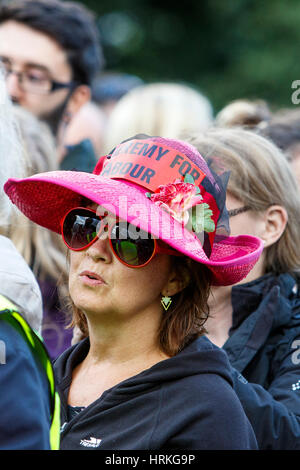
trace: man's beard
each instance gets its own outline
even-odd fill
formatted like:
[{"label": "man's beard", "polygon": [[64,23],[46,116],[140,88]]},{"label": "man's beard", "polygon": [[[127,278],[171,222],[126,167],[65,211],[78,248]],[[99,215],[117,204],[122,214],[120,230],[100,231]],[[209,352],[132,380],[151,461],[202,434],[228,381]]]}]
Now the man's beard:
[{"label": "man's beard", "polygon": [[72,92],[69,92],[67,96],[63,103],[59,105],[59,106],[49,113],[40,116],[40,119],[45,122],[50,128],[54,136],[56,137],[57,135],[59,125],[66,110],[66,108]]},{"label": "man's beard", "polygon": [[[67,105],[70,98],[74,90],[72,88],[63,102],[63,103],[56,107],[53,111],[37,116],[40,120],[44,121],[50,128],[54,136],[56,138],[59,126],[59,125],[66,110]],[[13,103],[18,104],[19,104],[18,99],[13,97],[11,99]]]}]

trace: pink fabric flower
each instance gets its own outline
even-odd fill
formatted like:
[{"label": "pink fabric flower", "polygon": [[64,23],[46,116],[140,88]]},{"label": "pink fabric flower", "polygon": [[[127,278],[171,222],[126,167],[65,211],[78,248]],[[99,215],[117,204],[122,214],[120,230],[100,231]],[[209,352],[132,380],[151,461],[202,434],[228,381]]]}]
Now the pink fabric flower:
[{"label": "pink fabric flower", "polygon": [[173,217],[184,225],[186,225],[189,219],[189,215],[188,211],[189,209],[202,201],[202,197],[199,193],[199,188],[193,184],[184,182],[178,179],[171,183],[165,185],[159,186],[155,193],[151,194],[151,200],[156,204],[171,214]]}]

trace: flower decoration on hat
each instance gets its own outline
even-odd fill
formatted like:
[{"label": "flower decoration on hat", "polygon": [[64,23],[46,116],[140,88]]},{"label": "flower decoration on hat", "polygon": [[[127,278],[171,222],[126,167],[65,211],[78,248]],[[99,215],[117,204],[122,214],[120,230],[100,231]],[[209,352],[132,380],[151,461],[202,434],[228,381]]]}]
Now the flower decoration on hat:
[{"label": "flower decoration on hat", "polygon": [[154,193],[146,193],[146,195],[153,202],[161,208],[172,215],[173,218],[175,219],[188,229],[197,233],[205,231],[206,232],[214,232],[215,228],[215,224],[212,218],[213,213],[208,204],[203,202],[203,198],[200,193],[200,189],[195,185],[194,178],[188,174],[184,176],[184,180],[176,179],[173,183],[169,183],[165,185],[160,185]]}]

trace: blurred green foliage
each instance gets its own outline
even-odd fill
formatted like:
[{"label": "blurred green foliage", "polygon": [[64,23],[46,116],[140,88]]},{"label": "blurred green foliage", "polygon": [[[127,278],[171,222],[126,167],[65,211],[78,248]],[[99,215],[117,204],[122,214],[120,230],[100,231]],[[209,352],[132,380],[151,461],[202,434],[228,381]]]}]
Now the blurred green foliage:
[{"label": "blurred green foliage", "polygon": [[192,84],[210,99],[216,112],[227,103],[237,98],[265,99],[273,109],[296,106],[291,103],[291,85],[293,81],[300,78],[299,56],[300,42],[300,2],[296,0],[185,0],[181,2],[154,0],[100,0],[83,0],[84,4],[95,12],[102,37],[107,69],[135,74],[147,82],[154,81],[180,81]]}]

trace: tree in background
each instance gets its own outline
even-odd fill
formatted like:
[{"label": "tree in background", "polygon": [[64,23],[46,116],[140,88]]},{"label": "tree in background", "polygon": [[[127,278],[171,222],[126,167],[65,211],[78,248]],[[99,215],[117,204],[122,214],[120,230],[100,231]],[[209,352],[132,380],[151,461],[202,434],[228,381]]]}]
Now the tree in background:
[{"label": "tree in background", "polygon": [[293,106],[291,100],[292,90],[291,85],[294,80],[300,79],[299,60],[300,28],[300,4],[297,0],[264,2],[257,0],[188,0],[181,2],[150,0],[114,0],[113,5],[111,1],[85,0],[85,4],[96,12],[107,61],[107,69],[136,74],[146,81],[161,80],[176,80],[191,83],[210,98],[216,112],[231,100],[240,98],[263,99],[269,102],[274,108]]}]

